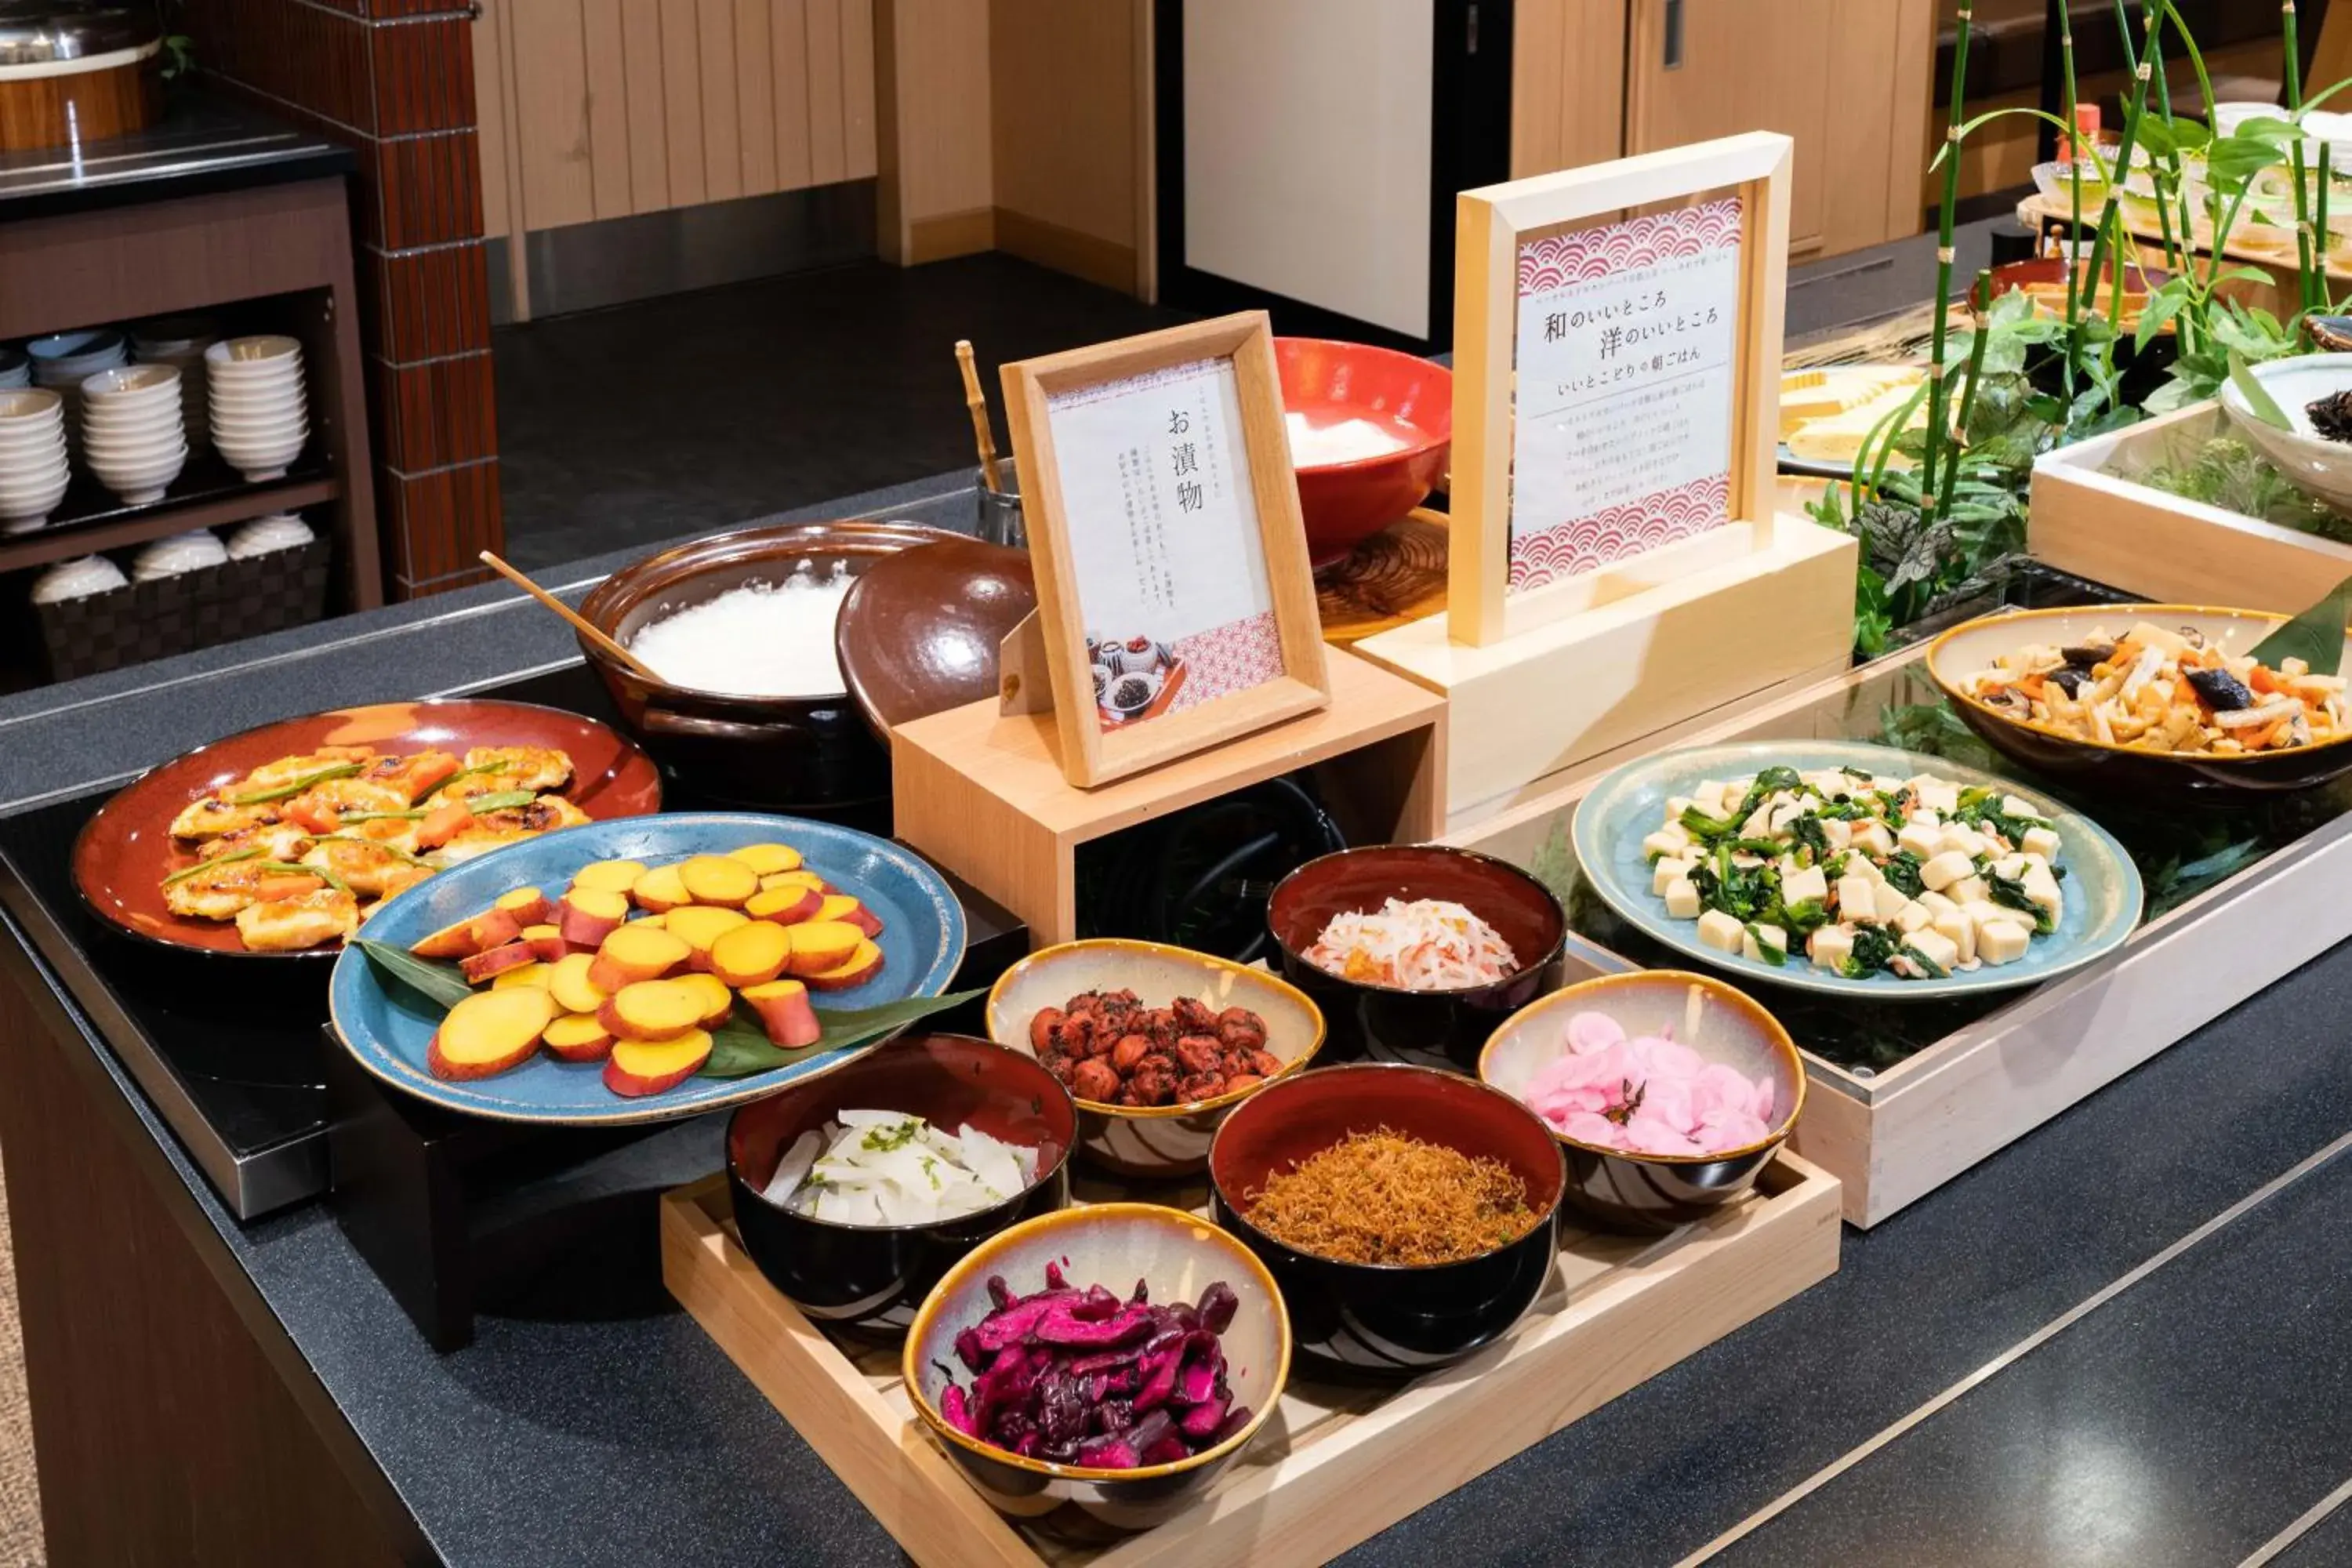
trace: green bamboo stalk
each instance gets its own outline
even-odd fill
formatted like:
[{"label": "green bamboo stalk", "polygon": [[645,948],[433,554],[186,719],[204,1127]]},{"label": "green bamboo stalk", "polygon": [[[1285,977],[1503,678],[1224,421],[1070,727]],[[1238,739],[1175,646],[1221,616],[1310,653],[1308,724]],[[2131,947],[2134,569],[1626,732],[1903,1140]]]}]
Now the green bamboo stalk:
[{"label": "green bamboo stalk", "polygon": [[1952,458],[1947,468],[1936,505],[1937,516],[1948,516],[1952,506],[1967,435],[1975,405],[1990,335],[1988,308],[1991,299],[1992,279],[1990,270],[1980,270],[1971,293],[1973,333],[1955,435]]},{"label": "green bamboo stalk", "polygon": [[[2159,26],[2171,10],[2170,0],[2146,0],[2147,47],[2140,51],[2134,68],[2134,81],[2126,111],[2102,219],[2095,234],[2088,272],[2094,289],[2104,268],[2112,224],[2119,213],[2121,184],[2129,168],[2140,122],[2146,112],[2153,62],[2149,58]],[[2080,353],[2080,332],[2078,329],[2069,353]]]},{"label": "green bamboo stalk", "polygon": [[1948,401],[1945,375],[1959,175],[1959,146],[1964,112],[1966,72],[1972,26],[1972,2],[1965,0],[1956,13],[1957,34],[1950,83],[1943,190],[1939,214],[1936,310],[1931,345],[1929,417],[1922,459],[1921,491],[1923,510],[1933,511],[1937,468],[1945,433]]},{"label": "green bamboo stalk", "polygon": [[2289,119],[2297,133],[2290,143],[2290,165],[2294,184],[2299,268],[2298,286],[2301,308],[2307,312],[2315,310],[2325,301],[2325,238],[2314,231],[2311,197],[2306,186],[2302,131],[2303,91],[2299,66],[2298,18],[2295,0],[2284,0],[2282,5],[2283,75]]},{"label": "green bamboo stalk", "polygon": [[[2081,322],[2080,276],[2073,250],[2082,222],[2081,151],[2075,141],[2079,101],[2071,3],[2057,5],[2063,94],[2063,115],[2067,124],[2071,206],[2065,265],[2065,327],[2070,342]],[[2064,387],[2070,405],[2075,393],[2076,366],[2072,353],[2064,356],[2062,366]],[[2116,0],[2119,16],[2123,0]]]}]

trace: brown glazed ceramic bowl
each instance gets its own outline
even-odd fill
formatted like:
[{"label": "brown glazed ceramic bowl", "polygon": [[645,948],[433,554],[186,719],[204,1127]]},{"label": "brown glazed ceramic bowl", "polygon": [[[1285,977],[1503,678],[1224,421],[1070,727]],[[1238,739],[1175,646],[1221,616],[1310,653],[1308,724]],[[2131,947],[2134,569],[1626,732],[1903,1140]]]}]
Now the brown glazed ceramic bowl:
[{"label": "brown glazed ceramic bowl", "polygon": [[[1331,1035],[1330,1058],[1399,1060],[1471,1072],[1485,1038],[1507,1015],[1560,984],[1568,922],[1557,899],[1528,872],[1491,856],[1440,846],[1381,846],[1345,850],[1306,862],[1277,884],[1269,900],[1268,924],[1281,952],[1283,973],[1321,1006]],[[1335,915],[1377,909],[1391,896],[1408,901],[1429,898],[1458,902],[1492,925],[1508,944],[1522,967],[1491,984],[1450,991],[1417,991],[1351,981],[1310,963],[1303,956]]]},{"label": "brown glazed ceramic bowl", "polygon": [[873,731],[885,741],[892,726],[997,695],[1000,644],[1037,605],[1027,552],[975,540],[957,539],[883,556],[860,576],[842,603],[835,630],[835,651],[848,688]]},{"label": "brown glazed ceramic bowl", "polygon": [[[1462,1358],[1504,1334],[1532,1307],[1554,1272],[1565,1169],[1560,1150],[1545,1123],[1512,1097],[1452,1072],[1396,1063],[1367,1063],[1318,1069],[1268,1085],[1236,1110],[1220,1129],[1208,1162],[1215,1215],[1264,1261],[1280,1286],[1301,1355],[1385,1375],[1412,1375]],[[1482,1255],[1454,1263],[1412,1266],[1343,1262],[1305,1252],[1265,1235],[1245,1218],[1250,1199],[1268,1180],[1355,1132],[1383,1129],[1508,1164],[1526,1185],[1528,1204],[1540,1217],[1525,1234]]]},{"label": "brown glazed ceramic bowl", "polygon": [[[1727,1063],[1749,1079],[1771,1079],[1777,1119],[1764,1141],[1718,1154],[1689,1156],[1635,1154],[1581,1142],[1554,1131],[1569,1163],[1568,1203],[1606,1229],[1657,1235],[1700,1217],[1747,1193],[1789,1136],[1803,1106],[1807,1081],[1801,1056],[1784,1027],[1758,1003],[1722,981],[1691,972],[1649,971],[1606,975],[1567,986],[1520,1011],[1493,1034],[1479,1059],[1481,1079],[1517,1100],[1533,1076],[1565,1052],[1567,1020],[1581,1010],[1606,1014],[1634,1037],[1666,1028],[1708,1061]],[[1694,1035],[1687,1023],[1692,991],[1701,995],[1699,1023]]]},{"label": "brown glazed ceramic bowl", "polygon": [[[812,698],[755,698],[712,693],[641,679],[582,637],[582,651],[611,692],[625,727],[662,765],[698,794],[722,804],[762,809],[837,808],[887,800],[890,791],[888,758],[847,693]],[[804,560],[821,574],[841,561],[857,576],[887,554],[961,537],[910,522],[824,522],[740,529],[681,545],[627,566],[598,585],[579,606],[585,619],[625,647],[642,626],[754,581],[779,581]]]},{"label": "brown glazed ceramic bowl", "polygon": [[[1069,1208],[1029,1220],[984,1241],[952,1267],[923,1302],[905,1340],[901,1372],[914,1408],[955,1462],[992,1505],[1009,1513],[1034,1517],[1068,1503],[1117,1530],[1141,1530],[1169,1518],[1233,1460],[1274,1417],[1290,1365],[1291,1334],[1282,1295],[1268,1271],[1238,1239],[1193,1215],[1150,1204],[1109,1203]],[[1019,1456],[958,1431],[947,1423],[939,1406],[950,1373],[968,1387],[971,1377],[953,1348],[959,1331],[976,1325],[994,1309],[988,1282],[1000,1277],[1016,1296],[1044,1289],[1047,1264],[1058,1263],[1074,1288],[1100,1283],[1124,1295],[1139,1279],[1154,1303],[1197,1302],[1210,1284],[1223,1281],[1238,1296],[1238,1308],[1221,1338],[1233,1407],[1252,1413],[1246,1424],[1222,1442],[1185,1459],[1131,1469],[1089,1468]]]},{"label": "brown glazed ceramic bowl", "polygon": [[[1325,1041],[1325,1020],[1312,1000],[1298,989],[1260,970],[1185,949],[1128,939],[1094,939],[1048,947],[1024,958],[1000,975],[987,1000],[987,1026],[992,1038],[1024,1054],[1032,1052],[1030,1023],[1043,1008],[1064,1006],[1072,996],[1091,990],[1133,990],[1147,1006],[1166,1006],[1180,995],[1194,997],[1216,1012],[1237,1005],[1256,1012],[1266,1024],[1265,1050],[1281,1060],[1285,1076],[1311,1061]],[[1214,1131],[1234,1107],[1262,1088],[1263,1084],[1193,1103],[1139,1108],[1078,1099],[1078,1148],[1088,1163],[1130,1178],[1166,1179],[1196,1174],[1204,1168]]]},{"label": "brown glazed ceramic bowl", "polygon": [[[1963,721],[2000,753],[2052,779],[2064,780],[2119,804],[2144,801],[2243,805],[2252,798],[2314,787],[2352,772],[2352,735],[2306,747],[2234,756],[2207,756],[2161,752],[2077,738],[2052,726],[2011,717],[1963,693],[1967,677],[1991,665],[2000,654],[2034,642],[2068,646],[2099,628],[2118,636],[2140,619],[2172,630],[2193,629],[2230,653],[2244,653],[2289,618],[2276,614],[2179,605],[2124,604],[2016,611],[1968,621],[1937,637],[1926,655],[1927,668]],[[2352,669],[2352,636],[2347,636],[2344,668]]]},{"label": "brown glazed ceramic bowl", "polygon": [[[1066,1092],[1031,1057],[992,1043],[959,1035],[909,1036],[801,1086],[740,1107],[729,1121],[727,1158],[734,1215],[745,1249],[771,1283],[813,1319],[873,1331],[901,1332],[911,1321],[917,1305],[951,1264],[983,1239],[1019,1221],[1062,1207],[1068,1198],[1067,1156],[1075,1142],[1076,1112]],[[991,1136],[1039,1152],[1039,1176],[1024,1193],[990,1209],[938,1224],[903,1226],[850,1226],[796,1214],[762,1195],[784,1152],[804,1131],[816,1131],[841,1109],[909,1111],[949,1131],[968,1123]]]},{"label": "brown glazed ceramic bowl", "polygon": [[477,746],[530,745],[562,749],[574,763],[574,778],[562,794],[598,820],[651,814],[661,807],[661,779],[646,754],[603,723],[556,709],[497,700],[458,698],[378,705],[317,713],[257,727],[202,746],[150,771],[115,795],[86,823],[73,847],[74,882],[85,903],[102,921],[131,937],[173,948],[256,961],[316,960],[330,965],[341,949],[340,942],[298,952],[248,952],[234,922],[184,919],[166,909],[161,884],[167,874],[195,862],[170,836],[170,825],[185,805],[271,761],[331,745],[371,745],[386,753],[439,749],[459,753]]}]

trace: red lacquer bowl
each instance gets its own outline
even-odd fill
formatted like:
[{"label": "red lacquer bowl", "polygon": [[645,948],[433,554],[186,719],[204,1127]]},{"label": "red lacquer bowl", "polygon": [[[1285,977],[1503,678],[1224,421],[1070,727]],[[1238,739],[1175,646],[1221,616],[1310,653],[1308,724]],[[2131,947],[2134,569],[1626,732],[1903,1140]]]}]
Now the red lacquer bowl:
[{"label": "red lacquer bowl", "polygon": [[1410,354],[1354,343],[1317,339],[1276,338],[1274,342],[1285,409],[1318,432],[1361,420],[1403,446],[1354,459],[1295,463],[1310,556],[1318,567],[1343,559],[1364,539],[1398,521],[1424,500],[1448,470],[1451,431],[1451,374],[1446,368]]},{"label": "red lacquer bowl", "polygon": [[272,760],[329,745],[371,745],[386,753],[437,748],[460,753],[476,746],[527,745],[560,748],[572,759],[575,777],[562,793],[591,817],[602,820],[657,812],[662,793],[657,771],[646,754],[604,723],[557,709],[503,700],[461,698],[384,704],[318,713],[264,725],[207,744],[153,769],[115,795],[86,823],[73,848],[72,868],[76,887],[89,908],[101,920],[131,937],[173,948],[252,959],[334,959],[341,943],[292,952],[248,952],[233,922],[186,919],[169,912],[161,885],[169,873],[194,860],[170,837],[170,824],[186,804]]}]

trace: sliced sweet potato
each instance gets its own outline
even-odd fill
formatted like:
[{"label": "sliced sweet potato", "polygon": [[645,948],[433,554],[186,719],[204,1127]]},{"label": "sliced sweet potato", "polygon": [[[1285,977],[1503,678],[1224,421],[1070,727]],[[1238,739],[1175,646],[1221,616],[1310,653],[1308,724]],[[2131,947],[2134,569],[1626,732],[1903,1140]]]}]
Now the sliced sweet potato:
[{"label": "sliced sweet potato", "polygon": [[709,949],[709,972],[728,986],[749,987],[771,982],[782,974],[794,947],[791,928],[763,921],[748,921],[719,936]]},{"label": "sliced sweet potato", "polygon": [[598,1020],[618,1038],[646,1041],[672,1039],[698,1029],[709,1009],[707,997],[686,979],[646,981],[626,985],[609,996],[597,1011]]},{"label": "sliced sweet potato", "polygon": [[759,889],[759,875],[743,862],[719,856],[695,856],[678,868],[684,887],[696,903],[740,909]]},{"label": "sliced sweet potato", "polygon": [[509,891],[495,900],[493,907],[505,911],[514,918],[520,929],[548,922],[553,915],[553,905],[537,887],[525,887]]},{"label": "sliced sweet potato", "polygon": [[839,918],[845,922],[856,928],[867,938],[877,938],[885,927],[879,916],[861,902],[853,910]]},{"label": "sliced sweet potato", "polygon": [[558,926],[551,922],[527,926],[520,932],[520,940],[530,946],[535,957],[543,963],[552,963],[558,962],[572,951],[569,943],[565,942]]},{"label": "sliced sweet potato", "polygon": [[883,967],[883,954],[877,943],[861,939],[849,960],[833,969],[806,976],[806,982],[813,990],[830,992],[851,989],[872,979]]},{"label": "sliced sweet potato", "polygon": [[519,940],[488,949],[461,960],[459,967],[468,984],[481,984],[506,972],[538,962],[530,946]]},{"label": "sliced sweet potato", "polygon": [[813,870],[804,868],[763,876],[760,881],[763,892],[789,886],[800,886],[809,888],[822,894],[830,890],[823,877]]},{"label": "sliced sweet potato", "polygon": [[572,889],[593,889],[625,895],[647,868],[644,862],[627,859],[612,859],[590,863],[574,874],[572,884]]},{"label": "sliced sweet potato", "polygon": [[411,953],[427,959],[459,960],[518,939],[521,927],[506,911],[493,910],[438,930],[411,946]]},{"label": "sliced sweet potato", "polygon": [[837,921],[805,921],[787,928],[792,938],[792,951],[786,963],[787,972],[797,976],[806,977],[837,968],[850,960],[864,937],[855,927]]},{"label": "sliced sweet potato", "polygon": [[583,952],[574,952],[550,966],[549,988],[559,1005],[570,1014],[593,1014],[609,994],[590,978],[595,955]]},{"label": "sliced sweet potato", "polygon": [[544,1031],[541,1043],[550,1054],[568,1062],[601,1062],[609,1056],[615,1039],[593,1014],[568,1014],[553,1020]]},{"label": "sliced sweet potato", "polygon": [[647,929],[642,922],[633,922],[611,931],[603,942],[589,973],[593,981],[610,994],[625,985],[662,978],[687,963],[692,950],[683,939],[665,929]]},{"label": "sliced sweet potato", "polygon": [[829,892],[824,896],[819,911],[811,919],[826,921],[847,921],[852,914],[861,907],[858,900],[850,895]]},{"label": "sliced sweet potato", "polygon": [[535,961],[499,972],[491,982],[490,988],[496,990],[527,987],[547,988],[551,983],[552,966]]},{"label": "sliced sweet potato", "polygon": [[692,973],[677,977],[676,983],[694,990],[705,999],[705,1009],[699,1026],[706,1029],[716,1029],[731,1016],[735,994],[714,975],[705,973]]},{"label": "sliced sweet potato", "polygon": [[639,908],[656,914],[687,905],[692,901],[686,890],[677,865],[666,865],[649,868],[637,878],[629,889],[629,897]]},{"label": "sliced sweet potato", "polygon": [[450,1010],[427,1045],[427,1066],[436,1076],[455,1080],[479,1079],[504,1072],[529,1060],[555,1014],[555,1005],[549,993],[535,986],[483,992],[465,998]]},{"label": "sliced sweet potato", "polygon": [[691,951],[688,964],[696,970],[707,970],[709,951],[718,938],[730,929],[746,923],[749,918],[742,910],[701,905],[690,905],[675,910],[665,919],[666,929],[686,942]]},{"label": "sliced sweet potato", "polygon": [[794,871],[803,866],[803,857],[797,849],[781,843],[761,843],[743,847],[729,852],[728,858],[740,861],[761,878]]},{"label": "sliced sweet potato", "polygon": [[771,1043],[784,1048],[799,1048],[816,1043],[822,1035],[822,1025],[813,1008],[806,985],[800,980],[780,979],[742,990],[742,999],[754,1009]]},{"label": "sliced sweet potato", "polygon": [[795,883],[762,890],[752,897],[744,907],[745,912],[752,919],[786,926],[814,918],[824,902],[824,896],[816,889]]},{"label": "sliced sweet potato", "polygon": [[662,1092],[691,1077],[708,1060],[713,1044],[709,1034],[698,1030],[665,1042],[617,1041],[604,1065],[603,1081],[610,1091],[626,1097],[640,1097]]},{"label": "sliced sweet potato", "polygon": [[558,924],[562,935],[569,945],[585,949],[596,949],[626,918],[629,907],[622,892],[575,886],[566,892],[560,906]]}]

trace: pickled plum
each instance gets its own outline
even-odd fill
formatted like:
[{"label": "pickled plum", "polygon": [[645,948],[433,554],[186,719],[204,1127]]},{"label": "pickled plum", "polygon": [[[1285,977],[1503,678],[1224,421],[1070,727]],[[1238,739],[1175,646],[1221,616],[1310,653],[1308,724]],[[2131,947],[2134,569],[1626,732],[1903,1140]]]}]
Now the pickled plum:
[{"label": "pickled plum", "polygon": [[1047,1266],[1045,1289],[1019,1297],[998,1277],[987,1281],[992,1310],[954,1336],[955,1356],[971,1375],[968,1388],[955,1381],[955,1368],[937,1363],[949,1380],[940,1398],[940,1413],[952,1428],[1018,1455],[1094,1468],[1123,1469],[1172,1462],[1202,1451],[1243,1430],[1251,1417],[1247,1407],[1234,1405],[1220,1335],[1238,1310],[1238,1297],[1223,1280],[1208,1285],[1196,1303],[1151,1304],[1142,1280],[1125,1301],[1100,1283],[1074,1289],[1055,1264]]}]

